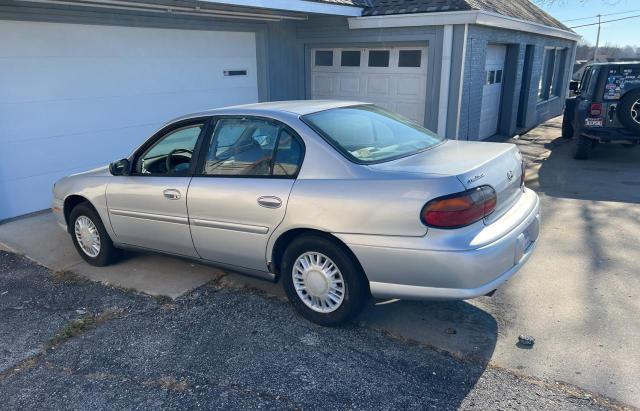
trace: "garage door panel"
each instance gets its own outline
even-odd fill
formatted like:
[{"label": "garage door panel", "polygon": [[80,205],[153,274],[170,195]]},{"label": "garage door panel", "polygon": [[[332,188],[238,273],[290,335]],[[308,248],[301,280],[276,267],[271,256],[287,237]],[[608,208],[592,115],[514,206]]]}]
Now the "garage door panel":
[{"label": "garage door panel", "polygon": [[[22,141],[4,144],[0,157],[0,180],[4,183],[10,180],[25,178],[38,175],[47,175],[64,171],[73,168],[86,170],[104,165],[108,162],[128,156],[141,142],[159,128],[159,124],[154,125],[138,126],[128,128],[75,134],[36,140],[26,144]],[[87,155],[87,148],[102,154],[100,159]],[[60,151],[63,146],[65,151]]]},{"label": "garage door panel", "polygon": [[340,95],[358,95],[360,92],[360,80],[359,76],[355,75],[340,75],[338,79],[339,87],[338,87]]},{"label": "garage door panel", "polygon": [[[91,98],[58,101],[52,102],[46,101],[12,104],[0,104],[0,133],[5,141],[44,139],[67,134],[78,134],[145,125],[160,125],[182,114],[220,106],[246,103],[245,95],[255,94],[255,89],[248,87],[230,87],[225,89],[186,91],[179,93],[160,93],[123,97]],[[143,142],[138,136],[136,142]],[[150,136],[142,136],[143,139]]]},{"label": "garage door panel", "polygon": [[[426,88],[426,82],[424,78],[420,76],[414,76],[405,75],[397,78],[397,94],[405,98],[413,98],[417,100],[422,100],[422,94],[420,90]],[[415,87],[417,83],[420,87]]]},{"label": "garage door panel", "polygon": [[42,199],[32,193],[43,192],[51,193],[51,179],[56,180],[67,175],[83,171],[83,169],[77,168],[70,168],[57,174],[36,176],[28,178],[0,182],[0,196],[5,199],[9,198],[13,201],[0,201],[0,219],[3,216],[15,216],[24,214],[26,210],[36,211],[42,209]]},{"label": "garage door panel", "polygon": [[[409,49],[420,49],[422,53],[422,59],[419,67],[398,67],[399,63],[398,55],[401,48],[389,47],[380,47],[380,49],[390,50],[389,67],[368,67],[368,58],[362,57],[360,67],[339,67],[340,48],[333,49],[333,66],[311,66],[311,97],[317,99],[332,99],[355,100],[369,102],[399,113],[421,124],[424,122],[427,85],[427,66],[426,61],[427,51],[426,47],[414,47]],[[367,56],[367,49],[362,49],[363,56]],[[323,51],[329,50],[322,47]]]},{"label": "garage door panel", "polygon": [[[0,198],[0,219],[49,207],[51,186],[62,170],[80,170],[102,165],[128,154],[162,124],[179,115],[222,106],[257,102],[258,89],[255,33],[247,33],[83,25],[55,23],[0,21],[0,118],[0,180],[3,187],[13,186],[37,177],[43,184],[25,194],[33,200],[12,196]],[[232,69],[247,70],[247,76],[224,76],[223,71]]]},{"label": "garage door panel", "polygon": [[[187,59],[176,65],[172,59],[145,59],[141,61],[134,59],[101,59],[95,58],[72,61],[63,58],[47,59],[30,58],[18,60],[9,60],[0,65],[0,103],[28,101],[42,101],[80,98],[117,97],[125,97],[133,94],[151,94],[215,88],[256,87],[255,76],[238,76],[224,77],[223,72],[227,69],[245,69],[252,73],[256,72],[255,63],[245,59],[233,59],[223,64],[217,59]],[[27,82],[16,82],[13,73],[20,73],[21,77],[31,79]],[[110,73],[104,76],[99,73]],[[150,70],[154,73],[151,77]]]},{"label": "garage door panel", "polygon": [[194,49],[204,56],[214,55],[221,57],[255,56],[255,35],[251,32],[235,32],[146,28],[135,28],[122,26],[88,25],[17,21],[3,21],[0,30],[4,41],[0,45],[3,55],[15,57],[106,57],[130,57],[135,58],[171,56],[177,58],[194,56]]},{"label": "garage door panel", "polygon": [[392,80],[390,76],[369,75],[367,78],[367,95],[373,97],[388,96],[392,96],[391,82]]},{"label": "garage door panel", "polygon": [[313,91],[314,94],[331,94],[333,91],[333,77],[323,74],[314,74],[313,78],[313,82],[314,86]]}]

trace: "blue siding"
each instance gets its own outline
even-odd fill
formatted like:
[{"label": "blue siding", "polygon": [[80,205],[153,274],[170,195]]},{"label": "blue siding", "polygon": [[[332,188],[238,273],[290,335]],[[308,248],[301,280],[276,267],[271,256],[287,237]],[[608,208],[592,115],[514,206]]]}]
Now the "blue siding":
[{"label": "blue siding", "polygon": [[[500,126],[500,134],[512,135],[517,132],[516,122],[520,92],[523,86],[522,75],[524,65],[526,45],[535,46],[530,86],[526,100],[527,114],[524,129],[529,129],[546,120],[562,113],[570,73],[568,69],[575,53],[575,42],[568,40],[521,32],[471,25],[469,28],[461,110],[459,138],[474,140],[478,137],[483,86],[485,79],[485,55],[487,45],[493,43],[509,45],[505,76],[512,75],[512,82],[505,81]],[[538,83],[543,70],[544,47],[568,48],[564,65],[562,88],[559,97],[541,103],[537,101]]]}]

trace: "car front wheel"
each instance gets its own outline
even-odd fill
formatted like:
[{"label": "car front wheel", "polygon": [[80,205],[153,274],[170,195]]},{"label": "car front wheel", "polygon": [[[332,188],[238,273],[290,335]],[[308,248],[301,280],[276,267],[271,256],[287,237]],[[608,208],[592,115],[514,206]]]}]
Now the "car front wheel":
[{"label": "car front wheel", "polygon": [[105,266],[114,262],[117,258],[119,254],[119,250],[115,248],[96,211],[87,203],[82,203],[73,208],[70,214],[69,221],[69,231],[76,249],[82,258],[91,265],[98,266]]},{"label": "car front wheel", "polygon": [[310,321],[325,326],[335,326],[352,319],[363,309],[369,298],[370,294],[366,278],[355,258],[339,244],[325,237],[313,235],[307,235],[295,239],[287,248],[282,258],[281,267],[283,286],[290,302],[299,313]]}]

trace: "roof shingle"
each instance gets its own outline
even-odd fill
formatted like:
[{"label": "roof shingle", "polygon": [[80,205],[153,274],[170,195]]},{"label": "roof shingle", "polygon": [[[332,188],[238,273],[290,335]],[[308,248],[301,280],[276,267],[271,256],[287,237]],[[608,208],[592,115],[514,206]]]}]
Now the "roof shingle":
[{"label": "roof shingle", "polygon": [[[541,24],[565,30],[570,29],[528,0],[370,0],[371,6],[364,8],[363,16],[374,16],[394,14],[423,13],[429,13],[451,11],[459,11],[480,10]],[[367,0],[341,0],[343,1],[362,2]],[[342,1],[340,0],[326,0],[330,1]]]},{"label": "roof shingle", "polygon": [[390,15],[399,14],[478,10],[490,12],[565,30],[570,30],[569,28],[528,0],[316,0],[321,2],[363,7],[363,16]]}]

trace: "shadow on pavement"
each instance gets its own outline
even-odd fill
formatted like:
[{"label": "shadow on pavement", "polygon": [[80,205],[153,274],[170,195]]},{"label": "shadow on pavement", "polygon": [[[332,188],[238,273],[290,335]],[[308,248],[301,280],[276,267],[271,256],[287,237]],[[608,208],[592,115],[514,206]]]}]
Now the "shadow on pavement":
[{"label": "shadow on pavement", "polygon": [[585,161],[573,160],[572,155],[572,142],[559,137],[545,144],[550,151],[549,156],[541,161],[538,173],[538,180],[533,188],[549,196],[584,200],[640,203],[640,148],[625,148],[618,145],[599,145],[594,151],[591,159]]},{"label": "shadow on pavement", "polygon": [[498,325],[495,318],[485,311],[465,301],[397,301],[390,303],[382,302],[371,306],[363,313],[360,320],[370,327],[449,352],[455,356],[468,360],[485,367],[491,359],[495,348],[498,332]]}]

